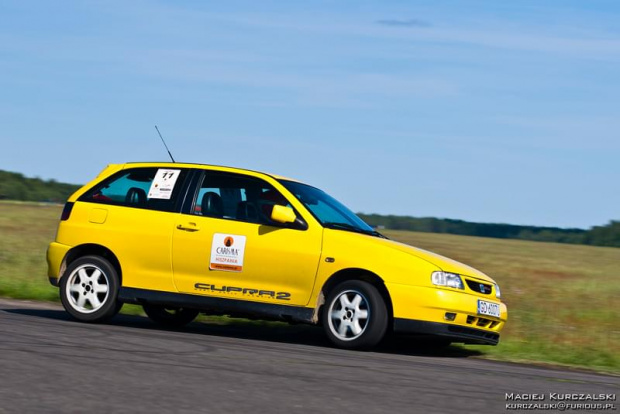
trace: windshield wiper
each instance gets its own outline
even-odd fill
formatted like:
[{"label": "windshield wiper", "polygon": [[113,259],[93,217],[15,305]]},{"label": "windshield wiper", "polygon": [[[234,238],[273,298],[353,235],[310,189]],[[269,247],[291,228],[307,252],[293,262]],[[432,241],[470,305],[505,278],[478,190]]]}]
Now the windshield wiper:
[{"label": "windshield wiper", "polygon": [[375,230],[366,230],[349,224],[336,222],[323,222],[323,226],[327,228],[334,229],[345,230],[374,236],[384,238],[388,238]]}]

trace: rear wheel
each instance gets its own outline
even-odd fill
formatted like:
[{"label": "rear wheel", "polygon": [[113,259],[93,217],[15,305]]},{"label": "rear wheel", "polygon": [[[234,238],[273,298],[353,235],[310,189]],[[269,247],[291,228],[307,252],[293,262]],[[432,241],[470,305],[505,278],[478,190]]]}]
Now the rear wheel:
[{"label": "rear wheel", "polygon": [[97,256],[84,256],[72,262],[68,267],[60,282],[60,297],[65,310],[75,319],[86,322],[99,322],[107,320],[117,314],[122,304],[117,302],[119,283],[118,274],[112,265],[104,258]]},{"label": "rear wheel", "polygon": [[187,308],[171,307],[163,305],[148,304],[144,303],[143,306],[144,311],[151,320],[163,326],[171,328],[176,328],[184,326],[193,321],[198,316],[199,311]]},{"label": "rear wheel", "polygon": [[388,324],[388,314],[386,305],[381,295],[375,287],[367,282],[356,280],[350,280],[342,283],[335,287],[328,295],[325,307],[322,313],[322,322],[327,335],[332,342],[339,347],[353,349],[370,349],[380,342],[385,335]]}]

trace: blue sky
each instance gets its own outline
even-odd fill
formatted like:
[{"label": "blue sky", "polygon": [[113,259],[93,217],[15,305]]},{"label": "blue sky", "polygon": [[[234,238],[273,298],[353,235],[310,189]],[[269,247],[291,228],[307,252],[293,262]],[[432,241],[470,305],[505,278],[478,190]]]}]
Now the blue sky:
[{"label": "blue sky", "polygon": [[294,177],[324,189],[356,211],[456,218],[474,221],[576,227],[599,225],[620,217],[620,1],[526,1],[511,2],[485,1],[326,1],[307,2],[205,1],[160,2],[132,1],[51,2],[3,1],[0,5],[0,169],[80,184],[91,179],[108,163],[167,159],[153,125],[158,124],[177,160],[238,166]]}]

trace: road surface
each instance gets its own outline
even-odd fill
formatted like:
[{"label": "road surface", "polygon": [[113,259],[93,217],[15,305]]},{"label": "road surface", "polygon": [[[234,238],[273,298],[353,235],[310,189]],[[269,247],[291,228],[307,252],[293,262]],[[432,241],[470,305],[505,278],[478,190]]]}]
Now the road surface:
[{"label": "road surface", "polygon": [[202,412],[225,413],[306,413],[469,413],[506,412],[506,394],[542,394],[549,404],[549,393],[617,394],[620,387],[620,377],[487,361],[475,358],[476,352],[453,347],[444,352],[415,350],[413,339],[394,338],[374,352],[356,352],[331,348],[320,328],[305,326],[210,325],[196,322],[181,331],[161,330],[144,317],[119,315],[108,324],[96,325],[73,322],[58,305],[0,299],[0,413],[165,412],[192,413]]}]

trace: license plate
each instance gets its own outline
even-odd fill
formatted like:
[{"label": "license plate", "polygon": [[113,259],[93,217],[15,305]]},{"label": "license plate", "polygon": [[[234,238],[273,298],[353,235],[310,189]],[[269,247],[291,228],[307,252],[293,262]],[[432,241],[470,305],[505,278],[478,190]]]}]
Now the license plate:
[{"label": "license plate", "polygon": [[499,318],[500,316],[500,305],[496,303],[493,303],[481,300],[478,300],[478,314],[483,315],[491,316]]}]

